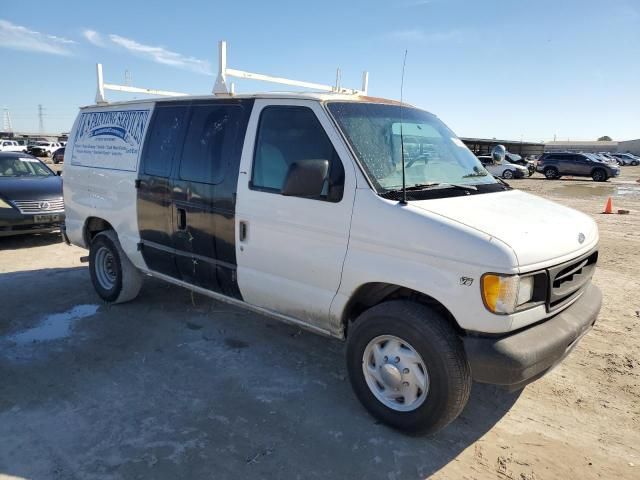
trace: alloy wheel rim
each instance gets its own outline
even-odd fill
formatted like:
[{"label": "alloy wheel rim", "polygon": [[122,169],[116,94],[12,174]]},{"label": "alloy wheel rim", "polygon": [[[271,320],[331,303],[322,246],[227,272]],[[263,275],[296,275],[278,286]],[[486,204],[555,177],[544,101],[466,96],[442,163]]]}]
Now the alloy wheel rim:
[{"label": "alloy wheel rim", "polygon": [[426,365],[419,353],[407,341],[392,335],[383,335],[373,338],[364,350],[362,362],[363,373],[368,387],[375,397],[384,405],[394,410],[403,412],[412,411],[420,407],[428,396],[430,380]]}]

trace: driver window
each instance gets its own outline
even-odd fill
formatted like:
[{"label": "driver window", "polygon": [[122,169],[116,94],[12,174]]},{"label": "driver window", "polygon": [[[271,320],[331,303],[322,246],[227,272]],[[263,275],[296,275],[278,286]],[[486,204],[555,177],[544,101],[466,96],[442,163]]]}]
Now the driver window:
[{"label": "driver window", "polygon": [[254,153],[254,159],[250,189],[280,194],[291,165],[302,160],[329,160],[329,172],[321,196],[317,199],[332,202],[338,202],[342,199],[344,184],[344,168],[332,144],[312,110],[306,107],[284,106],[265,107],[261,113]]}]

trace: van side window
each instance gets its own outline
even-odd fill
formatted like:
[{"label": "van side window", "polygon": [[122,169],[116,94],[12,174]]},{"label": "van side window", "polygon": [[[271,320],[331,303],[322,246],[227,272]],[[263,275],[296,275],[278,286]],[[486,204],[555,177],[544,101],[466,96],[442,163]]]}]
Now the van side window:
[{"label": "van side window", "polygon": [[219,183],[224,177],[226,165],[236,146],[236,139],[239,129],[239,123],[242,116],[242,107],[234,105],[204,105],[206,106],[193,106],[191,118],[186,136],[180,168],[180,179],[213,184]]},{"label": "van side window", "polygon": [[265,107],[261,113],[254,155],[251,185],[252,189],[276,193],[280,193],[290,167],[293,163],[303,160],[321,159],[329,161],[329,173],[319,200],[338,202],[342,199],[344,186],[344,168],[324,129],[311,109],[306,107],[284,106]]},{"label": "van side window", "polygon": [[183,106],[176,106],[174,107],[157,107],[150,129],[144,152],[144,173],[155,176],[168,177],[170,174],[172,161],[180,140],[183,129],[187,107]]}]

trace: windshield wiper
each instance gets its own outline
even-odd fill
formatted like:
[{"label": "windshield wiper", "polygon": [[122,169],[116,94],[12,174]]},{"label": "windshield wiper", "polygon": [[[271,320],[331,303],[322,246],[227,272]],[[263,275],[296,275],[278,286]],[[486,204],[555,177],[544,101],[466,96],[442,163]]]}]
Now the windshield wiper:
[{"label": "windshield wiper", "polygon": [[[416,184],[411,186],[406,187],[406,191],[418,191],[436,189],[442,189],[455,188],[464,190],[469,191],[477,191],[477,187],[473,185],[456,184],[450,183],[431,182],[431,183],[420,184]],[[384,193],[395,193],[402,192],[402,189],[391,189]]]}]

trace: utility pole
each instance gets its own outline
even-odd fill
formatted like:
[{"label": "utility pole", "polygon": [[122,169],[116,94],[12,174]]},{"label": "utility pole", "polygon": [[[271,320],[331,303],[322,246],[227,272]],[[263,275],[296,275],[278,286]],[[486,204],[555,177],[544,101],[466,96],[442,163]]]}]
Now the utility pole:
[{"label": "utility pole", "polygon": [[41,104],[39,104],[38,107],[39,127],[39,133],[42,134],[44,133],[44,129],[43,112],[43,108]]},{"label": "utility pole", "polygon": [[6,132],[12,132],[13,130],[11,118],[10,113],[8,108],[4,108],[3,111],[3,130]]}]

